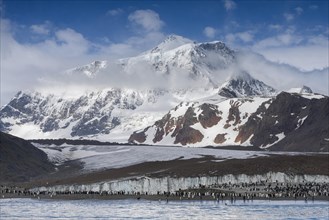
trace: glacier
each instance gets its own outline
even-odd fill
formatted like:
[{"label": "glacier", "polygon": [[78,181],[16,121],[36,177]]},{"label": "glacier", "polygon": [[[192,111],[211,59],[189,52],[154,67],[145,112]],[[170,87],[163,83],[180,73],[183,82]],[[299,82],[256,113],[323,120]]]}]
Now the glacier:
[{"label": "glacier", "polygon": [[189,177],[174,177],[150,178],[145,176],[126,179],[122,179],[110,181],[105,181],[96,183],[88,184],[58,185],[54,186],[43,186],[30,189],[30,191],[36,193],[46,191],[51,193],[62,192],[97,192],[102,193],[110,192],[115,193],[124,191],[127,194],[133,194],[137,192],[141,193],[141,194],[156,195],[160,192],[167,192],[174,193],[175,191],[199,187],[199,185],[210,186],[217,184],[230,183],[230,184],[253,183],[265,181],[269,182],[290,183],[315,182],[316,183],[329,183],[329,176],[323,175],[291,175],[279,172],[273,173],[272,171],[264,174],[250,175],[243,174],[235,175],[230,174],[221,176],[211,176]]}]

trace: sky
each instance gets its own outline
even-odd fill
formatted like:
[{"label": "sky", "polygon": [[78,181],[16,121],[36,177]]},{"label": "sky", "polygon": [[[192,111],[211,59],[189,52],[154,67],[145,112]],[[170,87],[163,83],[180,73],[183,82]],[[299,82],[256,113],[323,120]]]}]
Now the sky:
[{"label": "sky", "polygon": [[[95,60],[111,60],[133,56],[152,48],[162,41],[168,34],[177,34],[198,42],[221,40],[233,49],[249,51],[261,54],[268,60],[294,68],[294,74],[298,71],[302,74],[306,72],[323,72],[329,66],[328,43],[329,30],[328,1],[247,1],[229,0],[207,1],[196,0],[184,1],[165,0],[159,1],[112,1],[90,0],[78,1],[50,0],[46,1],[0,0],[1,24],[1,105],[6,104],[15,93],[20,90],[31,89],[46,75],[55,75],[64,70],[89,63]],[[325,86],[328,80],[321,90],[327,93]]]}]

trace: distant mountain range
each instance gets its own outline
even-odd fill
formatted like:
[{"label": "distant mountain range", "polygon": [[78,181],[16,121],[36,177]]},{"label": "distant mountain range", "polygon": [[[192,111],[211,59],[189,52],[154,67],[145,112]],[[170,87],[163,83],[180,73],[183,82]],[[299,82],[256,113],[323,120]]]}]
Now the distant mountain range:
[{"label": "distant mountain range", "polygon": [[67,70],[65,74],[78,74],[86,76],[92,80],[101,72],[109,71],[114,68],[119,69],[131,75],[140,70],[140,66],[145,66],[155,74],[165,76],[180,75],[179,77],[200,83],[200,87],[190,88],[183,87],[142,89],[111,88],[85,93],[78,97],[64,97],[57,94],[43,94],[37,91],[31,92],[21,91],[7,104],[0,109],[0,130],[15,135],[28,139],[64,138],[85,139],[91,138],[100,140],[163,145],[200,146],[221,146],[234,145],[253,146],[261,148],[300,151],[327,151],[329,143],[328,119],[329,115],[329,100],[327,96],[313,93],[309,87],[295,88],[287,92],[279,92],[270,86],[259,80],[252,77],[252,73],[242,70],[237,70],[227,78],[225,82],[219,84],[215,76],[217,71],[225,71],[236,63],[236,52],[220,42],[197,43],[180,36],[172,35],[154,48],[135,57],[117,60],[115,64],[104,61],[96,61],[87,65]]}]

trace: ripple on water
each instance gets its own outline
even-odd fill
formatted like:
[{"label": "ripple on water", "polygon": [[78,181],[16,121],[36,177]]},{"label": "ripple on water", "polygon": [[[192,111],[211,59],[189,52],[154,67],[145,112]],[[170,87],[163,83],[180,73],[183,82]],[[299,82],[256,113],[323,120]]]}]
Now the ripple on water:
[{"label": "ripple on water", "polygon": [[51,218],[56,219],[120,219],[124,218],[141,219],[204,219],[240,219],[328,219],[329,201],[318,201],[305,203],[304,201],[277,201],[255,200],[251,202],[236,201],[234,204],[229,201],[218,202],[212,201],[169,201],[167,204],[166,201],[126,200],[46,200],[24,199],[0,199],[0,212],[1,220],[6,219],[47,219]]}]

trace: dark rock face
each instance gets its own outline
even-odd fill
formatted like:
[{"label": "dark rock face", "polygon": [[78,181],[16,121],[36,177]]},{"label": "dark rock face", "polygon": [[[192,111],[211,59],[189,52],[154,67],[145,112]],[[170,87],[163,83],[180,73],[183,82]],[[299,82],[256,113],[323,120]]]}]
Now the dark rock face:
[{"label": "dark rock face", "polygon": [[[279,139],[276,135],[280,134],[285,136],[285,138],[269,148],[272,150],[306,151],[327,151],[329,146],[328,141],[324,141],[329,137],[329,98],[317,99],[308,99],[301,96],[282,92],[274,99],[271,104],[267,103],[263,103],[249,118],[247,122],[242,126],[236,139],[236,142],[243,142],[251,137],[250,142],[253,146],[261,147],[272,144]],[[266,104],[270,104],[266,110],[265,106]]]},{"label": "dark rock face", "polygon": [[174,143],[175,144],[179,143],[183,145],[184,146],[188,144],[192,144],[196,143],[201,142],[204,137],[202,133],[199,131],[190,127],[185,127],[179,131],[176,137],[176,139]]},{"label": "dark rock face", "polygon": [[219,144],[221,144],[225,142],[226,141],[225,137],[226,133],[222,134],[217,134],[214,140],[214,143]]},{"label": "dark rock face", "polygon": [[238,97],[236,93],[233,91],[227,88],[223,88],[219,90],[218,94],[224,97],[230,98],[234,98]]},{"label": "dark rock face", "polygon": [[239,105],[240,107],[241,105],[241,103],[237,102],[233,102],[231,99],[230,103],[231,107],[229,110],[229,113],[228,117],[226,121],[226,125],[229,126],[229,123],[232,122],[234,126],[241,122],[240,117]]},{"label": "dark rock face", "polygon": [[222,113],[218,111],[218,107],[216,105],[212,105],[204,103],[200,107],[202,111],[203,112],[199,115],[198,119],[200,123],[204,128],[208,128],[213,126],[217,124],[222,118],[218,115]]},{"label": "dark rock face", "polygon": [[307,86],[304,85],[301,90],[300,93],[313,93],[312,89]]},{"label": "dark rock face", "polygon": [[[302,125],[297,124],[297,126],[301,126],[298,129],[294,130],[285,138],[281,141],[270,148],[272,150],[278,150],[301,151],[312,151],[329,152],[329,98],[316,100],[316,99],[309,100],[309,104],[302,114],[307,112],[307,117]],[[301,115],[302,118],[305,115]]]},{"label": "dark rock face", "polygon": [[165,134],[167,135],[171,129],[171,124],[174,122],[170,121],[171,122],[167,123],[170,119],[170,114],[166,114],[161,120],[155,122],[155,125],[157,128],[154,139],[153,140],[154,143],[161,141],[163,137]]},{"label": "dark rock face", "polygon": [[46,154],[42,151],[35,147],[29,142],[11,135],[1,132],[0,133],[1,137],[0,148],[0,182],[4,183],[15,182],[24,182],[42,175],[46,175],[54,171],[55,167],[52,163],[49,162]]},{"label": "dark rock face", "polygon": [[196,143],[201,141],[203,138],[203,136],[200,131],[197,130],[190,127],[192,125],[196,124],[198,121],[195,113],[192,107],[189,107],[184,116],[180,122],[180,126],[176,127],[176,129],[174,133],[177,133],[176,138],[174,143],[176,144],[179,143],[183,145]]},{"label": "dark rock face", "polygon": [[129,143],[133,143],[136,142],[141,143],[145,142],[146,138],[145,131],[149,128],[144,129],[142,132],[135,132],[129,137],[128,141]]},{"label": "dark rock face", "polygon": [[273,101],[266,110],[265,106],[268,103],[263,103],[257,110],[257,111],[250,116],[247,122],[241,129],[238,137],[243,140],[247,140],[253,133],[253,136],[250,141],[255,146],[259,147],[268,145],[273,143],[278,140],[276,135],[280,133],[284,133],[286,135],[296,129],[298,123],[298,119],[301,119],[307,115],[307,108],[303,109],[303,107],[309,105],[309,100],[302,98],[299,96],[294,96],[288,93],[280,93]]},{"label": "dark rock face", "polygon": [[[255,128],[259,128],[261,131],[260,125],[261,121],[262,121],[260,117],[258,117],[256,116],[260,114],[260,112],[265,112],[266,110],[266,109],[265,105],[271,103],[271,99],[270,101],[264,103],[260,105],[256,112],[251,115],[248,120],[247,123],[240,127],[239,132],[235,140],[236,143],[243,143],[249,139],[253,134],[254,136]],[[250,119],[251,118],[253,119]]]},{"label": "dark rock face", "polygon": [[225,55],[231,59],[235,57],[235,52],[229,48],[222,42],[216,42],[214,43],[202,43],[198,45],[198,49],[199,48],[206,51],[213,51],[218,52],[223,55]]}]

